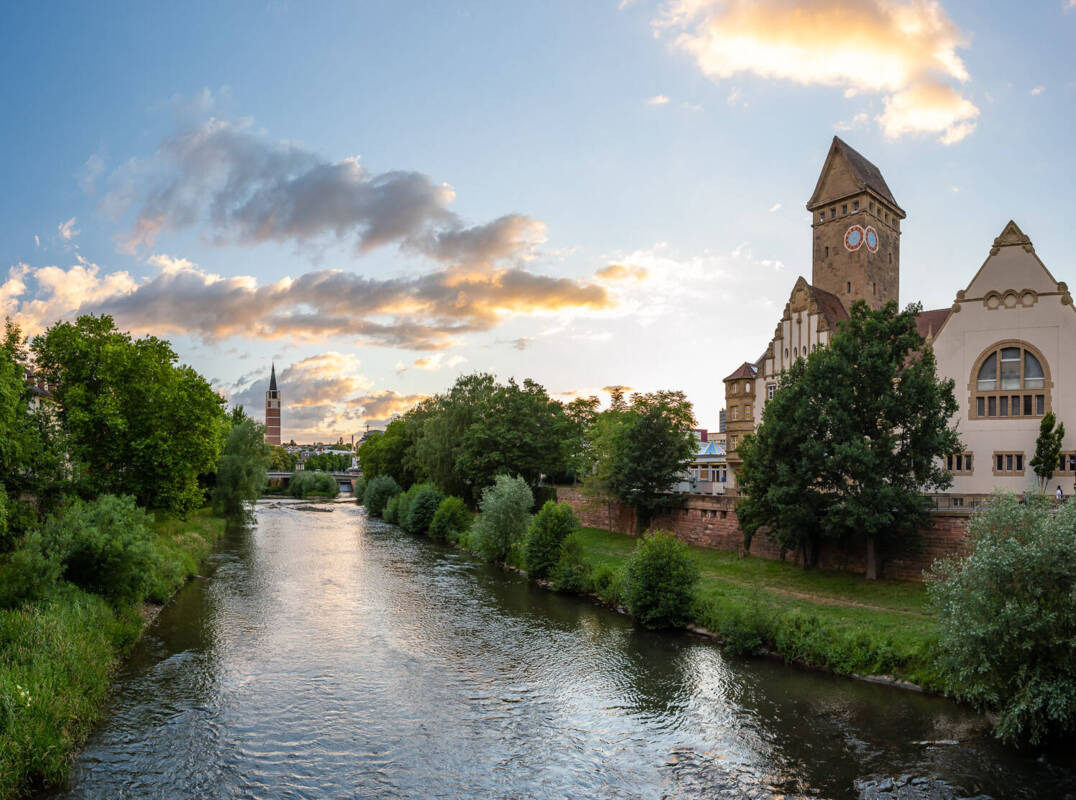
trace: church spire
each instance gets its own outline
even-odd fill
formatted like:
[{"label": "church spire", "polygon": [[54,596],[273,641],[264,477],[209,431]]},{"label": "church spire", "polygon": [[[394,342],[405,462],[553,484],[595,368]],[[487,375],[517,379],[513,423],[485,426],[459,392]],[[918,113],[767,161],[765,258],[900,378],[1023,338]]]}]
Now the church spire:
[{"label": "church spire", "polygon": [[275,361],[271,368],[271,376],[269,386],[269,390],[273,391],[277,390],[277,386],[275,372]]}]

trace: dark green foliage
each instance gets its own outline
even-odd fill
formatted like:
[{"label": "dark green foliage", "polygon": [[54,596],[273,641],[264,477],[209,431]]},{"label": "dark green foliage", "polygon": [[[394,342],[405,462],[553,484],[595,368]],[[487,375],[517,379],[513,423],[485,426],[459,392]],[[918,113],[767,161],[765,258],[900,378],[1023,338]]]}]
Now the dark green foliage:
[{"label": "dark green foliage", "polygon": [[930,517],[922,492],[948,488],[953,478],[942,466],[941,458],[962,448],[950,421],[957,408],[951,379],[938,380],[933,352],[925,345],[915,326],[916,305],[899,314],[894,301],[877,311],[858,300],[826,347],[812,352],[804,362],[797,362],[782,381],[774,399],[767,404],[760,429],[741,446],[740,490],[745,497],[737,506],[748,535],[762,525],[769,526],[783,546],[801,548],[807,565],[814,563],[821,536],[862,540],[867,546],[867,577],[876,578],[881,554],[901,548]]},{"label": "dark green foliage", "polygon": [[692,599],[692,591],[699,575],[699,571],[685,544],[674,537],[671,533],[659,531],[642,538],[638,543],[626,567],[625,586],[625,604],[629,613],[643,626],[649,628],[680,627],[689,622]]},{"label": "dark green foliage", "polygon": [[531,511],[536,513],[548,502],[557,503],[557,490],[555,486],[541,485],[532,487],[532,492],[534,496],[534,505]]},{"label": "dark green foliage", "polygon": [[531,520],[530,509],[533,503],[533,496],[527,483],[521,478],[512,478],[505,475],[498,475],[494,484],[483,491],[480,506],[480,513],[472,530],[472,542],[478,553],[490,561],[505,561],[514,545],[522,541]]},{"label": "dark green foliage", "polygon": [[969,555],[963,560],[953,557],[935,564],[929,579],[929,594],[938,615],[941,632],[939,665],[955,695],[980,709],[996,712],[996,735],[1009,742],[1037,744],[1076,733],[1076,503],[1069,502],[1055,512],[1050,501],[1033,497],[1021,504],[1013,495],[1001,495],[972,517],[969,526]]},{"label": "dark green foliage", "polygon": [[402,492],[389,498],[385,505],[382,515],[383,521],[390,524],[398,524],[399,514],[399,506],[404,496]]},{"label": "dark green foliage", "polygon": [[559,549],[559,559],[553,567],[550,574],[555,589],[566,592],[583,593],[592,590],[592,570],[585,558],[585,553],[582,544],[574,532],[563,540]]},{"label": "dark green foliage", "polygon": [[400,493],[401,489],[399,485],[392,477],[385,475],[379,475],[369,480],[365,489],[363,502],[369,514],[376,517],[381,516],[390,498]]},{"label": "dark green foliage", "polygon": [[444,499],[444,495],[431,484],[416,484],[414,495],[409,500],[407,518],[401,521],[403,528],[410,533],[417,534],[425,534],[429,531],[434,517]]},{"label": "dark green foliage", "polygon": [[268,465],[271,457],[270,450],[264,439],[265,427],[248,418],[244,418],[230,429],[218,466],[216,484],[213,491],[213,506],[216,513],[235,517],[243,515],[248,505],[252,507],[266,485]]},{"label": "dark green foliage", "polygon": [[430,524],[429,531],[431,538],[441,541],[458,542],[461,535],[471,526],[471,515],[462,499],[455,497],[446,497],[441,502]]},{"label": "dark green foliage", "polygon": [[287,451],[283,446],[275,445],[270,445],[270,461],[269,470],[276,471],[289,472],[294,471],[298,461],[298,455]]},{"label": "dark green foliage", "polygon": [[362,505],[364,502],[364,496],[367,484],[367,480],[364,476],[360,476],[354,480],[354,489],[353,489],[357,504]]},{"label": "dark green foliage", "polygon": [[375,432],[358,447],[358,455],[364,475],[369,479],[383,475],[391,477],[402,487],[409,487],[424,475],[416,460],[416,441],[421,431],[422,425],[421,406],[416,409],[412,409],[405,417],[391,421],[384,432]]},{"label": "dark green foliage", "polygon": [[343,472],[350,468],[352,462],[352,458],[351,454],[331,453],[312,454],[307,458],[304,464],[304,469],[331,472]]},{"label": "dark green foliage", "polygon": [[525,543],[525,567],[530,576],[536,578],[546,578],[561,559],[561,550],[564,540],[579,528],[579,522],[572,507],[565,503],[558,504],[553,500],[548,500],[532,521],[527,533]]},{"label": "dark green foliage", "polygon": [[59,400],[61,425],[67,434],[72,461],[84,467],[79,477],[91,494],[132,494],[142,506],[185,513],[205,502],[198,476],[214,472],[228,426],[222,399],[191,367],[176,366],[177,356],[167,342],[151,336],[136,340],[116,329],[111,316],[82,316],[74,323],[58,323],[33,340],[34,360]]},{"label": "dark green foliage", "polygon": [[339,486],[333,476],[324,472],[309,472],[304,470],[293,474],[288,485],[288,491],[291,496],[298,498],[314,497],[333,498],[339,494]]},{"label": "dark green foliage", "polygon": [[1053,412],[1047,412],[1040,423],[1040,431],[1036,441],[1036,451],[1029,463],[1040,480],[1040,490],[1044,490],[1047,483],[1052,477],[1059,464],[1059,457],[1062,449],[1065,432],[1064,423],[1058,423]]}]

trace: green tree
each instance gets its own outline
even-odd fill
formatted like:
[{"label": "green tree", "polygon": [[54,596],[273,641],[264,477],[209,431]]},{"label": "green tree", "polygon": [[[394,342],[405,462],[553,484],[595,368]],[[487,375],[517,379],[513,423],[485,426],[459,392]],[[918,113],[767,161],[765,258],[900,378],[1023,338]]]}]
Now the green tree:
[{"label": "green tree", "polygon": [[465,532],[471,525],[471,515],[463,501],[457,497],[446,497],[439,506],[431,522],[429,529],[431,538],[441,541],[457,542],[461,534]]},{"label": "green tree", "polygon": [[270,464],[269,469],[274,471],[293,472],[296,466],[298,461],[298,455],[290,452],[282,446],[276,445],[270,445]]},{"label": "green tree", "polygon": [[[953,478],[942,466],[944,456],[962,449],[950,421],[957,408],[952,381],[937,378],[934,356],[915,328],[916,305],[900,313],[894,301],[877,311],[858,301],[825,348],[810,353],[801,375],[781,387],[796,386],[797,395],[765,412],[754,442],[741,451],[748,485],[742,490],[760,497],[744,506],[749,529],[766,523],[778,531],[806,530],[806,537],[831,536],[863,541],[867,552],[866,577],[877,578],[879,552],[898,546],[929,520],[929,509],[921,493],[948,488]],[[795,493],[808,490],[807,510],[798,504]],[[816,475],[813,484],[804,466]]]},{"label": "green tree", "polygon": [[1037,438],[1035,456],[1031,459],[1030,464],[1040,481],[1040,491],[1045,491],[1046,485],[1053,476],[1054,472],[1058,465],[1065,431],[1064,423],[1058,423],[1053,412],[1047,412],[1040,423],[1040,431]]},{"label": "green tree", "polygon": [[570,505],[549,500],[545,503],[533,520],[527,532],[525,547],[525,563],[528,574],[535,578],[547,578],[560,560],[563,542],[580,527],[578,519]]},{"label": "green tree", "polygon": [[239,423],[233,425],[225,443],[217,471],[217,478],[213,493],[213,505],[216,512],[240,517],[249,505],[251,509],[265,487],[267,480],[267,471],[271,458],[270,448],[265,441],[265,426],[257,423],[248,417],[242,416]]},{"label": "green tree", "polygon": [[493,485],[483,490],[480,505],[480,513],[473,528],[473,541],[480,555],[490,561],[505,561],[515,544],[521,541],[526,534],[531,518],[530,509],[533,504],[533,494],[523,478],[498,475]]},{"label": "green tree", "polygon": [[1007,742],[1036,744],[1076,733],[1076,502],[1057,509],[1043,498],[1033,497],[1025,504],[1012,495],[1000,495],[970,519],[967,558],[951,557],[935,564],[928,579],[928,592],[938,618],[940,632],[938,664],[953,694],[981,709],[995,712],[995,733]]},{"label": "green tree", "polygon": [[610,486],[616,496],[635,510],[639,531],[648,527],[655,514],[679,502],[679,496],[671,493],[672,487],[681,477],[696,453],[696,445],[692,430],[695,420],[691,404],[681,391],[659,391],[654,393],[632,395],[630,407],[613,433]]},{"label": "green tree", "polygon": [[699,577],[699,571],[686,546],[669,532],[658,531],[639,540],[626,566],[625,587],[625,604],[630,614],[646,628],[681,627],[689,620],[693,588]]},{"label": "green tree", "polygon": [[60,406],[60,421],[68,436],[72,459],[83,467],[82,480],[93,493],[132,494],[142,506],[185,512],[205,501],[197,477],[214,471],[228,427],[221,397],[191,367],[175,365],[178,357],[167,342],[151,336],[136,340],[116,329],[111,316],[80,316],[75,323],[59,322],[33,341],[32,347],[38,367],[53,387]]},{"label": "green tree", "polygon": [[381,516],[389,499],[401,493],[401,489],[397,482],[389,475],[378,475],[368,481],[363,498],[364,504],[369,514],[375,517]]},{"label": "green tree", "polygon": [[[742,463],[736,475],[741,496],[737,500],[737,514],[745,539],[745,546],[749,551],[754,532],[767,525],[770,536],[782,550],[799,552],[804,567],[816,566],[822,540],[826,535],[825,519],[836,495],[823,478],[828,453],[822,429],[824,421],[821,404],[822,398],[812,396],[805,378],[808,362],[799,358],[780,378],[778,389],[763,410],[762,421],[756,433],[745,437],[738,450]],[[820,350],[809,356],[814,359]]]}]

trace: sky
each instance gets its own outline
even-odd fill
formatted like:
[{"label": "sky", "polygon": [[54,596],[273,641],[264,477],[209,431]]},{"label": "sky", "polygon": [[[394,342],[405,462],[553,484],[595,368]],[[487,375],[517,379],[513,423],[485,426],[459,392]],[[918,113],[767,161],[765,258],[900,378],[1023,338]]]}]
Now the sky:
[{"label": "sky", "polygon": [[903,210],[901,301],[945,308],[968,283],[1008,219],[1015,219],[1058,280],[1076,282],[1076,264],[1064,239],[1075,210],[1076,0],[1005,3],[905,0],[671,0],[297,3],[273,2],[4,4],[0,12],[1,129],[0,310],[31,335],[83,313],[110,313],[123,330],[163,337],[230,400],[261,418],[270,365],[275,363],[282,394],[284,439],[333,441],[377,426],[473,370],[540,382],[557,399],[606,394],[606,387],[685,390],[702,427],[717,428],[725,375],[764,351],[797,276],[810,277],[810,216],[805,207],[834,134],[877,163]]}]

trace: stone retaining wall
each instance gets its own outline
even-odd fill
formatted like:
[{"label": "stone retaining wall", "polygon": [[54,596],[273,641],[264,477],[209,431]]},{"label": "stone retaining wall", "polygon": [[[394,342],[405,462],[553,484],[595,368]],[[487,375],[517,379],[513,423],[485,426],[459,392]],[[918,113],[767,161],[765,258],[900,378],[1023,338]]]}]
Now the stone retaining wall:
[{"label": "stone retaining wall", "polygon": [[[743,534],[739,526],[734,499],[722,496],[687,495],[681,508],[654,518],[651,528],[671,531],[680,539],[690,544],[743,553]],[[955,553],[963,553],[968,519],[968,512],[939,512],[934,515],[932,527],[921,532],[913,551],[880,563],[883,577],[921,581],[925,570],[937,559]],[[569,503],[576,511],[583,525],[633,535],[636,529],[636,517],[633,510],[617,503],[594,503],[570,486],[559,486],[557,490],[558,501]],[[820,567],[863,573],[865,569],[865,546],[824,546],[819,561]],[[781,558],[779,547],[761,531],[753,537],[750,555],[776,560]],[[786,560],[798,560],[798,553],[787,553]]]}]

